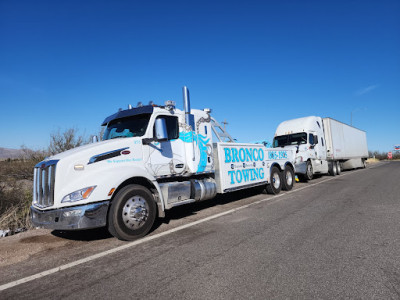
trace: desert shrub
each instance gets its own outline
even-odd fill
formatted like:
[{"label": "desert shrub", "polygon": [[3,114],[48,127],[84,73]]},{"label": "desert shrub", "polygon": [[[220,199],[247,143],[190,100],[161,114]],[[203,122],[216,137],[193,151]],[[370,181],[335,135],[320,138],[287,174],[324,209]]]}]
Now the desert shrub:
[{"label": "desert shrub", "polygon": [[[373,151],[369,151],[369,157],[373,157],[380,160],[386,160],[388,156],[388,152]],[[392,154],[392,159],[400,159],[400,152],[398,151],[394,151],[393,149]]]},{"label": "desert shrub", "polygon": [[0,229],[9,229],[13,231],[18,228],[31,228],[32,226],[29,215],[29,209],[32,198],[32,192],[31,186],[29,183],[13,180],[8,180],[0,183]]},{"label": "desert shrub", "polygon": [[48,152],[52,155],[66,151],[71,149],[88,143],[90,140],[83,135],[78,135],[78,130],[74,128],[70,128],[62,132],[59,130],[50,134],[50,144],[48,150]]},{"label": "desert shrub", "polygon": [[59,130],[50,134],[50,144],[47,150],[31,150],[24,146],[21,147],[23,153],[19,159],[8,159],[4,161],[0,161],[0,229],[5,230],[10,229],[12,232],[18,228],[32,228],[29,214],[29,210],[32,200],[33,170],[35,165],[47,157],[88,143],[90,139],[78,134],[78,130],[71,128],[62,132]]}]

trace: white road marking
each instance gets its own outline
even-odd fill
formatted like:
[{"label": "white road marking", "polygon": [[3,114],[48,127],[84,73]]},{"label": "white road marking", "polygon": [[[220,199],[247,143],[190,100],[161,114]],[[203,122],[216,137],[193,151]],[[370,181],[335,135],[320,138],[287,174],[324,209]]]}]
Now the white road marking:
[{"label": "white road marking", "polygon": [[283,199],[277,199],[290,194],[330,181],[337,178],[340,178],[349,174],[353,174],[362,170],[358,170],[348,173],[344,173],[337,177],[333,177],[311,184],[286,192],[266,198],[220,213],[174,228],[167,231],[152,235],[103,252],[66,264],[17,280],[4,284],[0,286],[0,291],[2,291],[19,285],[25,283],[68,269],[94,260],[144,243],[185,229],[235,212],[264,202],[270,202],[272,204],[282,200]]}]

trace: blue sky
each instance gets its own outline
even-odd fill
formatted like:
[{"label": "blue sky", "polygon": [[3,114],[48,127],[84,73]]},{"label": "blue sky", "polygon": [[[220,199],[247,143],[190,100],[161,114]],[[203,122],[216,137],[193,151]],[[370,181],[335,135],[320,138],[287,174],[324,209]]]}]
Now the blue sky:
[{"label": "blue sky", "polygon": [[131,103],[154,101],[160,105],[171,98],[182,108],[182,86],[187,85],[191,91],[192,108],[212,108],[214,117],[220,121],[227,119],[229,132],[242,143],[262,139],[272,140],[276,128],[283,120],[312,115],[331,117],[349,124],[353,114],[353,125],[366,131],[370,150],[389,151],[400,141],[400,1],[286,1],[85,1],[24,1],[0,0],[0,147],[18,148],[22,145],[37,149],[48,147],[50,133],[59,129],[78,128],[82,134],[97,134],[104,118]]}]

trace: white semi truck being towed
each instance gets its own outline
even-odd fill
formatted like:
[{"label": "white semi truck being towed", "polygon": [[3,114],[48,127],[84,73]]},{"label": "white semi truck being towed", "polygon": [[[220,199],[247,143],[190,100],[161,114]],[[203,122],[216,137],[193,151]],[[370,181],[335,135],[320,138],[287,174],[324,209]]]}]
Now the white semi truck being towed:
[{"label": "white semi truck being towed", "polygon": [[334,176],[340,174],[341,170],[365,167],[368,156],[368,151],[366,135],[365,131],[360,130],[356,128],[330,118],[324,118],[313,116],[284,121],[277,128],[273,142],[273,149],[290,149],[296,152],[295,166],[296,170],[296,174],[305,180],[311,180],[314,174],[329,174]]},{"label": "white semi truck being towed", "polygon": [[[183,87],[185,111],[177,109],[172,101],[167,101],[165,106],[148,105],[119,111],[105,119],[102,125],[106,127],[103,141],[76,148],[53,156],[36,165],[34,171],[34,186],[31,213],[33,224],[40,227],[58,230],[86,229],[106,226],[111,234],[122,240],[132,240],[143,236],[151,229],[156,217],[165,217],[165,211],[176,206],[213,198],[219,193],[226,193],[246,188],[257,187],[264,188],[271,193],[279,193],[282,188],[288,190],[292,188],[294,180],[294,154],[292,150],[278,149],[267,149],[263,145],[235,143],[231,137],[210,115],[211,109],[198,110],[190,108],[188,89]],[[218,140],[214,144],[212,131]]]}]

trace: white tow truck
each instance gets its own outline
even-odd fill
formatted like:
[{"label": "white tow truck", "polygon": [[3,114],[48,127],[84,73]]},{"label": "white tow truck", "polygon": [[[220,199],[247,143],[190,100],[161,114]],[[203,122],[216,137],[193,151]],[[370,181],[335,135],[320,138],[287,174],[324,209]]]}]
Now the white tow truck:
[{"label": "white tow truck", "polygon": [[296,151],[296,157],[295,166],[297,175],[306,181],[312,179],[314,174],[329,174],[333,176],[340,175],[341,170],[365,167],[368,156],[368,152],[366,132],[351,126],[330,118],[324,118],[313,116],[283,121],[277,128],[273,142],[274,149],[290,149]]},{"label": "white tow truck", "polygon": [[188,88],[183,87],[184,110],[176,109],[174,101],[167,101],[164,107],[152,104],[121,110],[105,119],[102,125],[106,126],[103,141],[82,146],[53,156],[36,165],[34,171],[33,202],[31,208],[31,216],[34,225],[55,230],[67,230],[86,229],[106,226],[111,234],[122,240],[131,240],[144,236],[152,227],[156,217],[164,217],[166,211],[176,206],[213,198],[219,193],[226,193],[246,188],[257,187],[264,188],[270,193],[279,193],[281,189],[291,190],[294,182],[294,151],[284,149],[268,149],[259,144],[248,144],[236,143],[232,138],[211,115],[211,109],[198,110],[190,108]]}]

